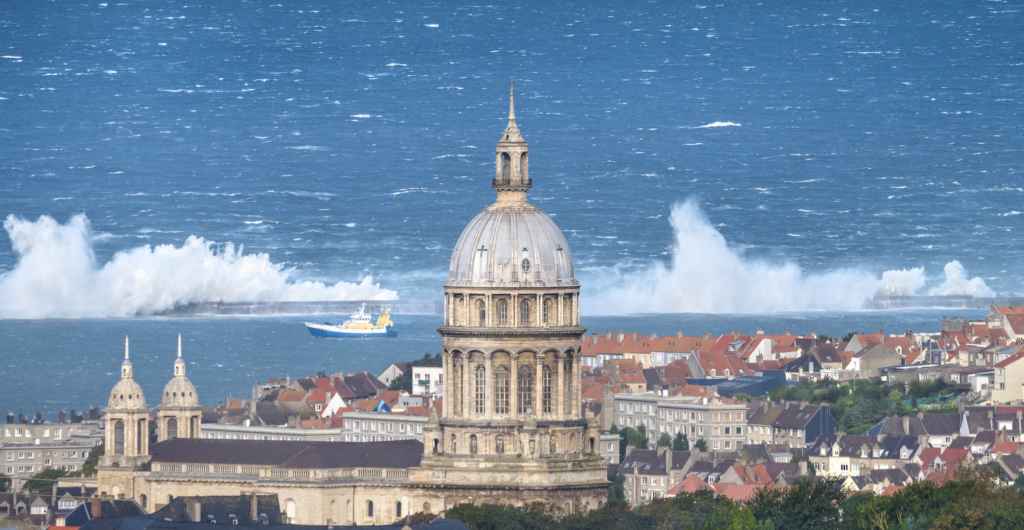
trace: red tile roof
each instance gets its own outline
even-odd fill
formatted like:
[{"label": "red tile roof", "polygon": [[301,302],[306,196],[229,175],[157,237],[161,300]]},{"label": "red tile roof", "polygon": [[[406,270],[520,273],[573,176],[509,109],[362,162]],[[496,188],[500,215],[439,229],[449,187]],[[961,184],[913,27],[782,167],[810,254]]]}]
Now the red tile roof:
[{"label": "red tile roof", "polygon": [[1004,367],[1014,363],[1024,357],[1024,352],[1019,351],[1004,360],[1000,362],[995,364],[995,367]]},{"label": "red tile roof", "polygon": [[305,392],[297,390],[289,390],[280,393],[277,397],[277,402],[300,402],[303,398],[305,396]]}]

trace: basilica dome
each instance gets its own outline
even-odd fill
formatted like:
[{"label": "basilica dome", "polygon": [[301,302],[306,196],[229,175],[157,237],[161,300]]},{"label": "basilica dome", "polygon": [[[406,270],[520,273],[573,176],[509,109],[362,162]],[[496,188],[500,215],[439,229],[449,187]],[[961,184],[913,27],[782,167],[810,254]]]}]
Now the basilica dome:
[{"label": "basilica dome", "polygon": [[528,145],[522,137],[515,120],[513,93],[510,89],[510,104],[508,124],[496,146],[496,165],[492,188],[497,191],[497,201],[475,217],[464,230],[453,250],[446,287],[540,287],[579,287],[574,275],[573,259],[566,239],[552,219],[538,208],[528,202],[527,193],[532,187],[528,166]]},{"label": "basilica dome", "polygon": [[464,230],[453,252],[446,286],[456,287],[469,286],[495,287],[500,286],[579,286],[574,276],[573,260],[566,238],[550,217],[535,207],[510,209],[491,207],[477,215]]}]

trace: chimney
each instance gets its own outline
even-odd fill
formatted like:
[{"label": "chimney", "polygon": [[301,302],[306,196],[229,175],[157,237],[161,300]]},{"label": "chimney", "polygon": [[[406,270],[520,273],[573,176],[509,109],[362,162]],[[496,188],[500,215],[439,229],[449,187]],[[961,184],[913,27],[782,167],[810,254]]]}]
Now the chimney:
[{"label": "chimney", "polygon": [[802,411],[807,404],[807,402],[803,401],[801,401],[799,407]]},{"label": "chimney", "polygon": [[94,499],[90,499],[90,515],[93,519],[101,517],[101,500],[97,498],[92,498]]},{"label": "chimney", "polygon": [[670,447],[666,447],[665,457],[666,467],[666,474],[671,475],[672,468],[673,464],[673,452]]},{"label": "chimney", "polygon": [[816,333],[817,332],[811,332],[810,337],[813,339],[817,339],[818,337]]},{"label": "chimney", "polygon": [[880,432],[878,433],[876,437],[877,441],[879,444],[883,442],[885,437],[885,435]]},{"label": "chimney", "polygon": [[610,330],[607,330],[605,335],[606,339],[607,340],[611,340],[612,334]]},{"label": "chimney", "polygon": [[711,338],[711,334],[709,332],[705,332],[702,336],[702,340],[706,340],[710,338]]},{"label": "chimney", "polygon": [[733,331],[732,334],[732,335],[735,341],[737,339],[741,336],[741,332],[737,331]]},{"label": "chimney", "polygon": [[676,338],[681,338],[683,337],[683,333],[682,332],[678,332],[675,334]]},{"label": "chimney", "polygon": [[254,521],[258,520],[258,507],[257,496],[254,491],[250,496],[250,518]]},{"label": "chimney", "polygon": [[787,330],[788,331],[784,331],[784,336],[790,336],[791,332]]},{"label": "chimney", "polygon": [[621,344],[623,340],[625,335],[621,332],[617,334],[617,344]]},{"label": "chimney", "polygon": [[910,435],[909,430],[910,432],[910,417],[908,416],[903,416],[902,419],[904,435],[910,436],[908,435]]},{"label": "chimney", "polygon": [[879,330],[877,334],[879,339],[884,339],[884,332],[883,330]]},{"label": "chimney", "polygon": [[648,338],[651,340],[653,340],[657,339],[657,335],[652,333]]},{"label": "chimney", "polygon": [[186,513],[190,522],[198,523],[201,522],[201,503],[197,502],[187,502],[186,505]]}]

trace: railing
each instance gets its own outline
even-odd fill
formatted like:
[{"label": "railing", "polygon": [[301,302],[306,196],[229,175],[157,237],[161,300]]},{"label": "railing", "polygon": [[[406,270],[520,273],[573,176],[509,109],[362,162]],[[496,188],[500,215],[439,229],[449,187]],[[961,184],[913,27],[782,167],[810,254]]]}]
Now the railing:
[{"label": "railing", "polygon": [[302,469],[261,468],[257,466],[194,464],[157,463],[154,467],[154,471],[169,474],[206,475],[229,475],[250,476],[301,481],[312,481],[346,479],[353,478],[374,481],[391,481],[408,479],[408,470],[404,469],[369,468],[349,468],[316,470]]}]

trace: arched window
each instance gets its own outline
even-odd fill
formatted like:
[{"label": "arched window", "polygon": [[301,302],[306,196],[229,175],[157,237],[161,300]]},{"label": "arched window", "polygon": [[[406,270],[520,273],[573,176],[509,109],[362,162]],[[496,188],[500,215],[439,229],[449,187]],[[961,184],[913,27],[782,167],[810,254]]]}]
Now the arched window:
[{"label": "arched window", "polygon": [[570,448],[570,452],[576,452],[578,449],[576,439],[576,435],[571,433],[570,438],[570,444],[569,442]]},{"label": "arched window", "polygon": [[436,437],[434,440],[433,438],[433,444],[432,453],[436,455],[439,451],[439,441]]},{"label": "arched window", "polygon": [[499,366],[494,370],[495,404],[495,414],[509,414],[510,386],[510,378],[508,368],[504,366]]},{"label": "arched window", "polygon": [[548,299],[543,301],[543,311],[542,318],[544,327],[549,325],[549,317],[551,305],[551,301],[552,300]]},{"label": "arched window", "polygon": [[143,448],[146,441],[148,441],[148,431],[146,421],[144,418],[137,421],[136,430],[136,455],[141,455],[145,452]]},{"label": "arched window", "polygon": [[125,451],[125,426],[123,421],[118,420],[114,424],[114,454],[123,455]]},{"label": "arched window", "polygon": [[520,301],[520,326],[530,326],[530,306],[529,301],[525,300]]},{"label": "arched window", "polygon": [[477,454],[478,450],[478,437],[473,433],[470,437],[470,454]]},{"label": "arched window", "polygon": [[504,442],[504,438],[501,434],[497,434],[495,438],[495,450],[496,454],[504,454],[505,450]]},{"label": "arched window", "polygon": [[174,499],[173,495],[168,495],[167,502],[167,504],[169,504],[174,501],[172,500]]},{"label": "arched window", "polygon": [[716,375],[716,371],[715,369],[711,369],[710,372],[711,377],[715,377]]},{"label": "arched window", "polygon": [[532,409],[532,399],[533,379],[532,381],[533,371],[527,366],[523,366],[519,368],[517,386],[518,384],[518,414],[525,414]]},{"label": "arched window", "polygon": [[454,455],[455,454],[457,449],[457,439],[455,434],[452,434],[451,439],[451,451]]},{"label": "arched window", "polygon": [[497,309],[498,313],[499,326],[508,326],[508,302],[503,299],[498,301]]},{"label": "arched window", "polygon": [[543,394],[542,399],[542,412],[549,415],[552,411],[552,369],[546,365],[543,368],[543,373],[542,390]]},{"label": "arched window", "polygon": [[477,366],[475,373],[475,408],[476,414],[481,415],[485,413],[486,409],[486,372],[484,366]]},{"label": "arched window", "polygon": [[296,502],[289,498],[286,502],[286,508],[285,512],[287,516],[289,523],[294,524],[296,521],[297,509]]},{"label": "arched window", "polygon": [[463,414],[464,383],[464,362],[459,362],[456,367],[454,391],[455,389],[454,410],[456,415],[460,415]]},{"label": "arched window", "polygon": [[395,509],[397,519],[402,517],[402,505],[401,501],[397,501],[396,504]]},{"label": "arched window", "polygon": [[367,516],[369,517],[373,517],[374,515],[374,510],[373,501],[367,501]]},{"label": "arched window", "polygon": [[484,301],[480,300],[477,305],[478,306],[479,318],[479,326],[484,327],[486,324],[486,310]]},{"label": "arched window", "polygon": [[140,503],[141,507],[146,508],[147,506],[147,498],[145,494],[141,494],[140,497]]},{"label": "arched window", "polygon": [[502,176],[505,182],[508,182],[511,172],[511,156],[507,153],[502,153]]},{"label": "arched window", "polygon": [[167,418],[167,428],[166,439],[172,439],[178,437],[177,430],[177,420],[174,418]]}]

